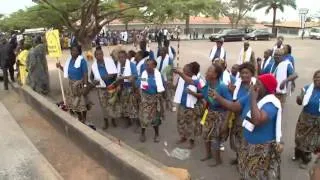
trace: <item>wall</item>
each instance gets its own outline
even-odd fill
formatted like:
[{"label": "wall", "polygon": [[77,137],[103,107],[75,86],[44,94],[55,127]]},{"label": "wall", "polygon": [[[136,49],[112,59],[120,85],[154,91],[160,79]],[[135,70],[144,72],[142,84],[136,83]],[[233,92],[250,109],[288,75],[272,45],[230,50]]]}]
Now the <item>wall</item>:
[{"label": "wall", "polygon": [[[278,34],[283,36],[290,37],[301,37],[303,30],[304,29],[298,28],[278,28]],[[305,28],[305,32],[304,37],[309,37],[311,28]]]},{"label": "wall", "polygon": [[[190,32],[193,33],[194,31],[199,33],[202,34],[202,33],[209,34],[216,33],[222,29],[232,28],[230,24],[190,24]],[[180,26],[182,28],[182,32],[185,32],[185,24],[166,24],[161,27],[165,27],[172,31],[173,30],[174,30],[176,26]],[[146,25],[147,24],[130,24],[128,27],[129,30],[134,30],[132,29],[139,30],[143,30]],[[112,24],[114,25],[106,26],[105,27],[105,28],[109,28],[112,30],[123,30],[125,29],[125,25],[119,24]],[[159,27],[161,26],[153,25],[149,25],[151,29],[161,28]]]}]

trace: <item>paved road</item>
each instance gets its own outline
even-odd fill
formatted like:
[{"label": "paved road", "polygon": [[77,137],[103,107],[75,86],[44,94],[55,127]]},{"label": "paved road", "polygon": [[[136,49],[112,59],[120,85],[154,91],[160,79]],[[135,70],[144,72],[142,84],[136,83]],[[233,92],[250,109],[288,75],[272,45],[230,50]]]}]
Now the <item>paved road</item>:
[{"label": "paved road", "polygon": [[[0,166],[0,179],[39,179],[58,180],[62,179],[62,178],[49,162],[45,158],[32,143],[25,134],[21,128],[16,121],[8,111],[0,100],[0,124],[1,122],[0,131],[0,159],[1,157]],[[0,83],[0,88],[4,88],[3,87]]]},{"label": "paved road", "polygon": [[[139,135],[133,132],[133,128],[124,130],[123,126],[108,129],[107,132],[123,141],[134,148],[146,154],[168,166],[180,167],[188,169],[191,172],[193,179],[228,180],[238,179],[238,174],[234,166],[229,165],[229,161],[235,157],[234,153],[229,150],[228,142],[226,144],[227,148],[223,155],[224,162],[222,166],[215,168],[208,168],[207,163],[199,162],[204,152],[203,144],[201,139],[197,140],[196,147],[192,150],[190,159],[183,161],[168,157],[163,150],[165,148],[164,141],[168,143],[168,148],[169,151],[176,147],[175,142],[178,138],[178,134],[176,130],[176,117],[175,113],[167,113],[167,119],[160,128],[161,139],[161,143],[157,144],[153,143],[152,139],[153,133],[152,128],[147,131],[149,138],[146,143],[142,144],[138,140]],[[299,90],[289,97],[284,111],[283,124],[283,130],[285,145],[285,149],[282,155],[282,179],[287,180],[309,180],[307,171],[298,168],[298,164],[291,162],[291,157],[294,145],[294,133],[296,121],[301,109],[295,103],[295,96]],[[293,46],[293,54],[296,60],[296,65],[299,78],[296,83],[298,88],[303,87],[305,84],[310,82],[314,71],[320,68],[320,64],[318,56],[320,41],[308,40],[303,41],[296,39],[286,39],[285,42]],[[181,60],[180,64],[185,64],[189,62],[196,61],[200,62],[202,74],[205,72],[210,63],[208,56],[213,44],[207,41],[182,41],[180,50],[181,56]],[[242,42],[226,42],[225,47],[227,54],[227,60],[229,65],[234,64],[237,60],[240,50],[242,46]],[[51,85],[52,91],[50,97],[56,100],[61,100],[58,80],[58,76],[54,67],[55,60],[50,60],[49,64],[51,71]],[[102,125],[102,119],[100,108],[98,104],[96,93],[94,91],[90,96],[96,105],[87,116],[94,121],[100,129]],[[256,55],[261,57],[265,49],[273,47],[274,41],[259,41],[250,43]],[[154,49],[156,45],[152,43],[151,48]],[[176,46],[176,42],[172,42],[172,46]],[[109,51],[106,47],[105,54]],[[65,58],[68,52],[65,52]],[[130,49],[132,46],[125,48]]]}]

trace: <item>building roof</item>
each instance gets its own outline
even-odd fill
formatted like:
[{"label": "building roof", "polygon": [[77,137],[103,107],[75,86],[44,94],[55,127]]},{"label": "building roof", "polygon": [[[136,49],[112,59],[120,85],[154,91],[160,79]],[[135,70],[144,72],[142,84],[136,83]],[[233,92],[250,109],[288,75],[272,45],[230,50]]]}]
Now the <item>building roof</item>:
[{"label": "building roof", "polygon": [[[190,19],[190,24],[230,24],[230,20],[226,17],[221,17],[217,19],[211,17],[207,17],[191,16]],[[181,20],[178,19],[171,21],[163,24],[181,24],[181,25],[185,24],[185,20]],[[130,25],[135,24],[144,24],[146,23],[140,20],[135,20],[129,23]],[[124,24],[119,20],[115,20],[110,23],[112,25]]]},{"label": "building roof", "polygon": [[[301,23],[297,21],[284,21],[286,22],[277,23],[276,26],[277,27],[295,28],[301,28]],[[306,22],[305,25],[306,28],[315,27],[319,27],[320,25],[319,23],[315,22]],[[271,24],[265,24],[265,26],[270,27],[273,25]]]}]

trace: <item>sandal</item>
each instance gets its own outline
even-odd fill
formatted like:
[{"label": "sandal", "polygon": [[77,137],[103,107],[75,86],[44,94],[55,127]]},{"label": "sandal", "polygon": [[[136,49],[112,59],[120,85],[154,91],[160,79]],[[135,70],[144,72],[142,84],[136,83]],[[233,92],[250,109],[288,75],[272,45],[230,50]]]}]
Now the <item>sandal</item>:
[{"label": "sandal", "polygon": [[215,161],[215,163],[207,165],[210,167],[216,167],[222,164],[222,162],[219,162]]},{"label": "sandal", "polygon": [[145,135],[141,135],[140,138],[140,142],[144,143],[146,140],[146,136]]},{"label": "sandal", "polygon": [[206,161],[212,159],[212,156],[207,156],[205,157],[201,159],[199,160],[201,161]]},{"label": "sandal", "polygon": [[154,138],[154,142],[157,143],[161,142],[160,141],[159,136],[155,136]]}]

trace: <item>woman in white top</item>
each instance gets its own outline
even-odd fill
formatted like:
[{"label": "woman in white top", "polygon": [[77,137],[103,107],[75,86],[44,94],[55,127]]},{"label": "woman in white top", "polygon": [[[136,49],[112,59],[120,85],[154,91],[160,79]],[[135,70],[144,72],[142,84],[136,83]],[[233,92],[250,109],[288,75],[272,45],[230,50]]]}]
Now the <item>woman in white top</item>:
[{"label": "woman in white top", "polygon": [[91,82],[95,82],[97,90],[99,101],[102,109],[104,121],[104,125],[103,129],[107,129],[109,126],[109,119],[111,119],[114,127],[116,126],[115,119],[119,117],[119,113],[115,110],[116,104],[117,93],[116,92],[116,87],[114,84],[117,77],[117,69],[115,63],[115,62],[111,57],[105,58],[101,47],[97,47],[95,53],[95,61],[92,65],[92,70],[90,76]]}]

